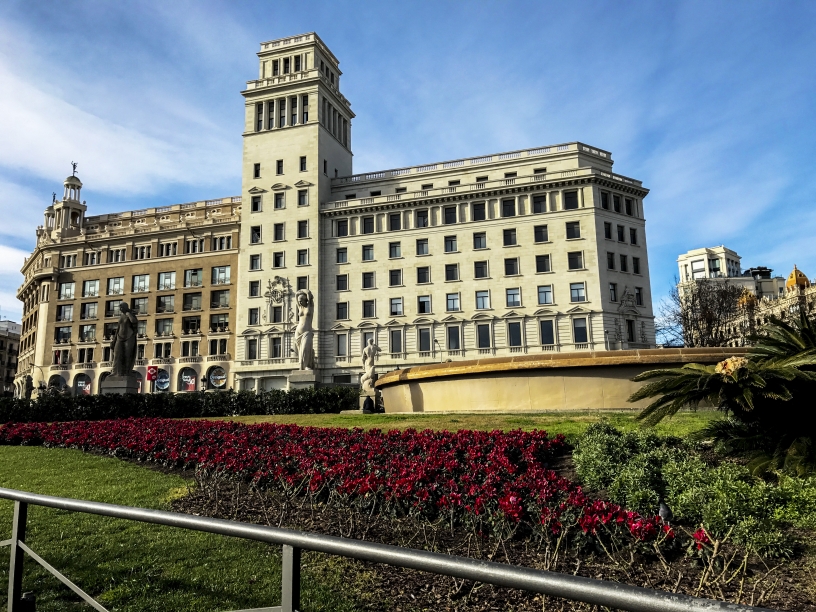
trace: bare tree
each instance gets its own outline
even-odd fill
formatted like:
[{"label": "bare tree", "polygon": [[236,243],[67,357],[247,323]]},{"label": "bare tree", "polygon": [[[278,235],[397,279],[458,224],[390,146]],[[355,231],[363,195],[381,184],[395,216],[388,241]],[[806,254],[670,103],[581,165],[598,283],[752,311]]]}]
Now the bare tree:
[{"label": "bare tree", "polygon": [[739,301],[744,289],[723,279],[704,279],[688,281],[680,284],[675,277],[675,283],[666,302],[662,305],[656,324],[658,336],[666,346],[706,347],[725,346],[731,338],[727,330],[729,321],[738,314]]}]

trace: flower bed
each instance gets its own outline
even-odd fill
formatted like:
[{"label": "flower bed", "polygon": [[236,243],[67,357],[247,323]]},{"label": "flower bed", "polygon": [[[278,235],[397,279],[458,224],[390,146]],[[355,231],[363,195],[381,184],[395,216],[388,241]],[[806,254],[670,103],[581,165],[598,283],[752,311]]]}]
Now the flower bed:
[{"label": "flower bed", "polygon": [[294,498],[308,497],[315,503],[348,505],[365,511],[469,523],[478,522],[481,530],[511,529],[549,538],[573,531],[593,536],[603,527],[605,533],[630,536],[637,542],[674,536],[658,517],[645,517],[610,503],[588,499],[579,486],[549,470],[548,462],[565,448],[562,435],[550,439],[544,431],[480,432],[397,431],[329,429],[270,424],[244,425],[230,422],[186,421],[159,419],[130,419],[113,421],[9,424],[0,429],[0,443],[72,447],[180,468],[195,469],[198,474],[228,476]]}]

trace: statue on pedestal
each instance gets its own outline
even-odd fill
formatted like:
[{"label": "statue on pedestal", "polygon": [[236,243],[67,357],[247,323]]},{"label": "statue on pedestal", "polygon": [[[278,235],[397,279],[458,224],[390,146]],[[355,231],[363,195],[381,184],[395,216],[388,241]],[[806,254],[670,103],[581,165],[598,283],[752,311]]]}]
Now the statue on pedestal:
[{"label": "statue on pedestal", "polygon": [[364,372],[360,381],[363,393],[370,396],[375,394],[374,384],[378,378],[377,374],[374,370],[375,366],[375,360],[381,349],[375,344],[373,339],[369,339],[367,345],[363,350],[361,356]]},{"label": "statue on pedestal", "polygon": [[314,298],[312,292],[308,290],[301,289],[296,292],[296,302],[298,319],[298,323],[295,330],[294,341],[298,356],[300,370],[313,370],[315,366],[315,355],[313,346],[314,330],[312,323],[314,312]]},{"label": "statue on pedestal", "polygon": [[137,351],[137,332],[138,322],[126,303],[122,302],[120,306],[121,314],[118,321],[118,328],[111,341],[112,361],[113,362],[111,376],[128,377],[132,372],[135,364]]}]

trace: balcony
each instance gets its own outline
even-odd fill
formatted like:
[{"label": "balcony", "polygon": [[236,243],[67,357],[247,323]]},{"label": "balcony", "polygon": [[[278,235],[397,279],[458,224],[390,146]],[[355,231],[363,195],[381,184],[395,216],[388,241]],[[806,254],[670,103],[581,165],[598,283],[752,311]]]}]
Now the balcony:
[{"label": "balcony", "polygon": [[209,329],[209,333],[212,334],[230,333],[229,325],[219,325],[217,326],[211,326]]},{"label": "balcony", "polygon": [[141,367],[148,365],[148,360],[146,359],[136,359],[135,362],[135,366],[143,366]]},{"label": "balcony", "polygon": [[174,337],[174,334],[172,330],[165,330],[161,331],[156,331],[154,337],[157,338],[170,338]]},{"label": "balcony", "polygon": [[73,319],[72,315],[58,315],[55,319],[59,322],[71,322],[74,320]]},{"label": "balcony", "polygon": [[69,337],[65,337],[61,338],[55,338],[54,343],[56,345],[67,345],[71,343],[71,338]]},{"label": "balcony", "polygon": [[181,334],[184,336],[200,336],[202,333],[200,328],[192,328],[188,329],[184,329]]},{"label": "balcony", "polygon": [[96,368],[97,364],[96,362],[90,361],[92,362],[88,362],[78,363],[74,364],[74,369],[82,370],[83,369],[92,369]]},{"label": "balcony", "polygon": [[212,355],[207,356],[207,361],[230,361],[232,356],[228,353],[224,353],[226,354]]},{"label": "balcony", "polygon": [[174,290],[176,289],[175,284],[176,283],[162,283],[157,287],[157,291],[165,291]]},{"label": "balcony", "polygon": [[199,311],[203,308],[201,308],[201,304],[196,304],[192,303],[194,304],[184,304],[183,307],[183,311],[188,312]]},{"label": "balcony", "polygon": [[155,309],[157,314],[161,314],[174,313],[175,309],[173,305],[169,305],[171,306],[159,306]]},{"label": "balcony", "polygon": [[95,343],[96,339],[95,334],[88,334],[84,335],[80,335],[78,338],[78,342],[81,343]]},{"label": "balcony", "polygon": [[162,357],[160,358],[155,358],[151,360],[151,365],[166,365],[174,363],[174,357]]},{"label": "balcony", "polygon": [[124,290],[120,288],[109,288],[108,291],[107,295],[110,296],[122,295],[124,294]]},{"label": "balcony", "polygon": [[112,361],[101,361],[103,362],[99,362],[99,367],[102,368],[110,368],[114,365]]},{"label": "balcony", "polygon": [[229,303],[227,302],[213,302],[209,305],[211,309],[225,309],[229,308]]},{"label": "balcony", "polygon": [[201,280],[192,280],[185,282],[184,288],[198,288],[203,286],[203,281]]},{"label": "balcony", "polygon": [[98,316],[97,318],[96,312],[92,314],[85,314],[80,316],[80,320],[86,321],[89,320],[97,320]]},{"label": "balcony", "polygon": [[197,363],[202,361],[204,357],[200,356],[186,356],[188,357],[183,357],[179,358],[178,362],[181,363]]}]

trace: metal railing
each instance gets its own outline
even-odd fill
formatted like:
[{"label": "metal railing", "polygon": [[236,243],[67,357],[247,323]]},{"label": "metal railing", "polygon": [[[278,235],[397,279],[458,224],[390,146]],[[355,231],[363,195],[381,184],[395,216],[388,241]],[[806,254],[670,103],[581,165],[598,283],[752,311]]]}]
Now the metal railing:
[{"label": "metal railing", "polygon": [[28,504],[205,532],[282,545],[282,601],[280,606],[256,609],[251,612],[295,612],[300,608],[301,571],[300,563],[302,550],[312,551],[421,571],[504,587],[525,590],[571,600],[633,612],[680,612],[699,611],[742,612],[771,612],[766,609],[699,598],[595,579],[371,542],[232,521],[157,510],[42,495],[0,487],[0,498],[15,501],[11,539],[0,542],[0,546],[10,546],[8,612],[27,612],[33,609],[31,603],[22,599],[23,553],[27,554],[96,610],[106,612],[105,608],[36,553],[25,543]]}]

